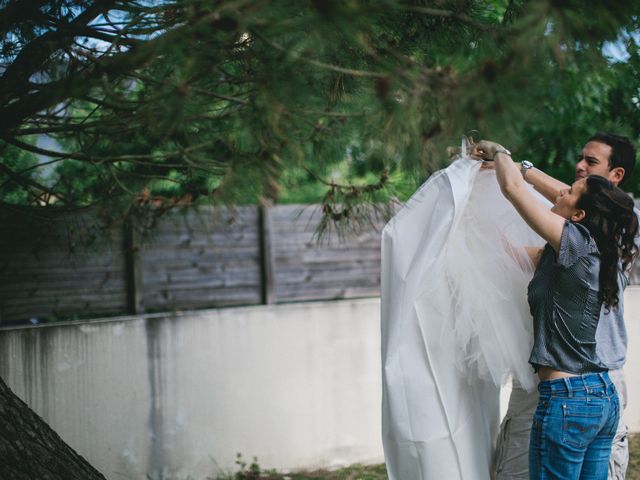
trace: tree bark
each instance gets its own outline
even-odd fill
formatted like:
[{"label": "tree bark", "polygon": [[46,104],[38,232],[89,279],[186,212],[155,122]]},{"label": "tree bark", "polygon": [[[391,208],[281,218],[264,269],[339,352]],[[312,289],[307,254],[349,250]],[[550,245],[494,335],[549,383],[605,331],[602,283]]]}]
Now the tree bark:
[{"label": "tree bark", "polygon": [[2,379],[0,379],[0,478],[16,480],[91,480],[98,479],[105,480],[105,477],[69,446],[50,428],[44,420],[33,411],[9,389]]}]

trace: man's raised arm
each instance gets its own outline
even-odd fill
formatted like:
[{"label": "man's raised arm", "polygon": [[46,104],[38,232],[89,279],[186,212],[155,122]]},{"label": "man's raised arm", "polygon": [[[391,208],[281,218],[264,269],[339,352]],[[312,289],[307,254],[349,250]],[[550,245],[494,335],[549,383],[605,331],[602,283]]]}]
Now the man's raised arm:
[{"label": "man's raised arm", "polygon": [[[526,182],[530,184],[541,194],[548,200],[553,203],[560,194],[561,191],[570,188],[570,186],[548,175],[535,167],[531,167],[524,172],[524,178]],[[522,169],[521,163],[520,168]]]},{"label": "man's raised arm", "polygon": [[[521,163],[515,163],[522,173],[524,180],[553,204],[562,191],[570,188],[570,186],[552,177],[536,168],[529,161],[524,161]],[[469,156],[478,160],[483,160],[479,154],[475,150],[475,144],[473,144]],[[460,148],[450,147],[447,150],[451,158],[460,153]],[[484,160],[481,168],[494,168],[493,161]],[[503,148],[502,145],[496,144]]]}]

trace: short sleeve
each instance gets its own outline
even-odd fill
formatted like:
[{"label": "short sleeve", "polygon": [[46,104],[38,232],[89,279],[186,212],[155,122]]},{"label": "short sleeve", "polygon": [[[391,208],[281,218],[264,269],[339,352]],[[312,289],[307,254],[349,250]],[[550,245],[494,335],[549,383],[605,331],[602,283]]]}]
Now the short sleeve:
[{"label": "short sleeve", "polygon": [[630,271],[624,272],[621,269],[621,267],[619,263],[618,270],[618,284],[619,292],[623,292],[626,288],[630,281],[630,277],[629,279]]},{"label": "short sleeve", "polygon": [[[638,233],[634,239],[635,246],[636,245],[640,250],[640,232],[639,235]],[[634,208],[634,212],[638,219],[639,225],[640,223],[640,210],[639,210],[636,208]]]},{"label": "short sleeve", "polygon": [[595,242],[585,227],[581,225],[566,221],[562,233],[557,263],[564,267],[571,267],[579,258],[598,252]]}]

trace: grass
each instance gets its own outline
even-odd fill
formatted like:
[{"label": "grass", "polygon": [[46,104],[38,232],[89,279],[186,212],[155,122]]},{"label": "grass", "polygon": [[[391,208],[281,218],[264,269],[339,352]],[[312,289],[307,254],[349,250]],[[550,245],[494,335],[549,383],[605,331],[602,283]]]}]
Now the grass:
[{"label": "grass", "polygon": [[[331,471],[321,470],[310,472],[301,472],[285,474],[281,474],[274,472],[262,472],[257,464],[251,465],[244,465],[235,475],[223,478],[217,480],[387,480],[386,470],[384,464],[369,466],[355,465],[342,469]],[[626,478],[626,480],[640,480],[640,434],[634,434],[629,437],[630,460]]]},{"label": "grass", "polygon": [[344,468],[336,470],[330,470],[302,471],[283,474],[272,470],[264,470],[260,467],[256,458],[250,462],[244,459],[241,454],[237,455],[236,463],[238,470],[234,473],[214,477],[209,477],[209,480],[387,480],[386,468],[384,464],[370,465],[365,466],[357,464]]},{"label": "grass", "polygon": [[264,477],[257,477],[262,480],[264,478],[270,480],[387,480],[386,468],[384,464],[370,466],[354,465],[349,467],[333,471],[321,470],[310,472],[302,472],[292,473],[285,475],[279,475]]},{"label": "grass", "polygon": [[629,464],[626,477],[626,480],[640,480],[640,434],[629,435],[629,447],[630,455]]}]

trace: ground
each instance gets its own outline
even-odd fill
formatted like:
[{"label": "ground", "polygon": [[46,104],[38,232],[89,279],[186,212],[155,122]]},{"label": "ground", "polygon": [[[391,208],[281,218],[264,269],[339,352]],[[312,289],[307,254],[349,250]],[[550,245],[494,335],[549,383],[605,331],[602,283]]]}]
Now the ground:
[{"label": "ground", "polygon": [[637,434],[630,436],[630,460],[626,480],[640,480],[640,434]]},{"label": "ground", "polygon": [[[370,466],[362,466],[356,465],[347,468],[329,472],[325,471],[305,472],[288,474],[264,473],[259,473],[254,469],[252,472],[248,466],[234,476],[220,478],[217,480],[331,480],[386,480],[387,476],[384,464]],[[640,434],[630,435],[630,461],[628,470],[626,480],[640,480]]]}]

